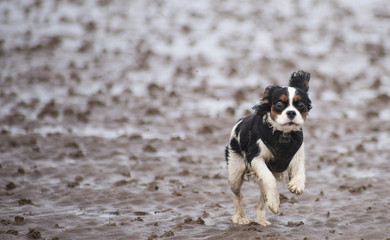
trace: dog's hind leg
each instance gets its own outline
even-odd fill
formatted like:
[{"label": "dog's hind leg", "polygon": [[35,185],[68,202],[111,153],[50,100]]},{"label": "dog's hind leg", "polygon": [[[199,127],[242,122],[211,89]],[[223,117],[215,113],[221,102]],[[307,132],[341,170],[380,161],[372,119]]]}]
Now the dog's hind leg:
[{"label": "dog's hind leg", "polygon": [[229,176],[229,183],[232,191],[234,195],[234,200],[235,210],[234,214],[232,218],[233,223],[240,224],[248,224],[251,222],[247,218],[245,213],[244,208],[243,196],[240,190],[243,183],[246,169],[245,160],[232,151],[230,149],[229,154],[228,168]]}]

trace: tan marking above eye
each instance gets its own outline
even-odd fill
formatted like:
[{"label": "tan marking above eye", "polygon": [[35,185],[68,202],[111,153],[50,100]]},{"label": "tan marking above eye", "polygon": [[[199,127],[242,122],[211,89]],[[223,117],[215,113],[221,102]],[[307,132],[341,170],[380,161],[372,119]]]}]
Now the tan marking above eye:
[{"label": "tan marking above eye", "polygon": [[300,95],[296,95],[295,97],[294,95],[293,101],[296,102],[300,101],[302,98]]},{"label": "tan marking above eye", "polygon": [[280,100],[284,102],[288,101],[288,99],[287,95],[283,94],[280,98]]}]

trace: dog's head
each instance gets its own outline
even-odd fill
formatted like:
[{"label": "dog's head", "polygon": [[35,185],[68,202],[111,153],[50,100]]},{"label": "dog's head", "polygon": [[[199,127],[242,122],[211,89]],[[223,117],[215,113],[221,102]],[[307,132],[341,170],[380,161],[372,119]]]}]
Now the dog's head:
[{"label": "dog's head", "polygon": [[311,105],[311,101],[308,96],[310,74],[303,71],[293,72],[291,76],[288,87],[272,86],[266,88],[263,99],[261,100],[260,104],[254,107],[258,114],[266,116],[268,122],[272,125],[274,129],[285,132],[295,131],[299,131],[306,119],[308,113],[312,107]]}]

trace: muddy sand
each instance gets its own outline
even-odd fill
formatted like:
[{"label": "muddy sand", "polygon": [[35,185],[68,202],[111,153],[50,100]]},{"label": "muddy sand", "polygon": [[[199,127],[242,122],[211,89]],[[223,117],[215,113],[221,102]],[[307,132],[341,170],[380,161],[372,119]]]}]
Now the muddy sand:
[{"label": "muddy sand", "polygon": [[[184,4],[180,1],[135,1],[115,0],[83,1],[79,0],[37,1],[0,1],[0,239],[390,239],[390,164],[390,77],[389,39],[390,35],[390,3],[386,1],[295,1],[194,1]],[[304,128],[306,151],[307,184],[304,195],[298,196],[289,193],[285,183],[279,183],[281,202],[280,213],[276,215],[268,211],[269,226],[231,224],[233,198],[228,185],[224,150],[231,128],[238,119],[250,113],[252,106],[258,102],[266,86],[274,84],[286,84],[290,74],[299,69],[311,72],[310,96],[314,106]],[[245,182],[243,187],[247,216],[255,221],[255,208],[260,191],[254,182]]]}]

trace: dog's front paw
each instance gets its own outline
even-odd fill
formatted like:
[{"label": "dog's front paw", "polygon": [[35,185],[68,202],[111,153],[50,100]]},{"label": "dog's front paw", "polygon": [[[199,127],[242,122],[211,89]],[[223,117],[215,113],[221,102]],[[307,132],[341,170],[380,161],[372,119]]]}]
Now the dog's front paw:
[{"label": "dog's front paw", "polygon": [[279,194],[277,190],[276,192],[271,193],[267,195],[267,204],[270,210],[275,214],[279,212],[280,202]]},{"label": "dog's front paw", "polygon": [[289,182],[288,187],[289,191],[293,193],[298,195],[303,194],[305,186],[305,181],[302,179],[298,178],[294,178]]},{"label": "dog's front paw", "polygon": [[237,215],[233,215],[232,220],[233,223],[238,224],[248,224],[251,222],[246,218],[248,217],[244,217]]}]

